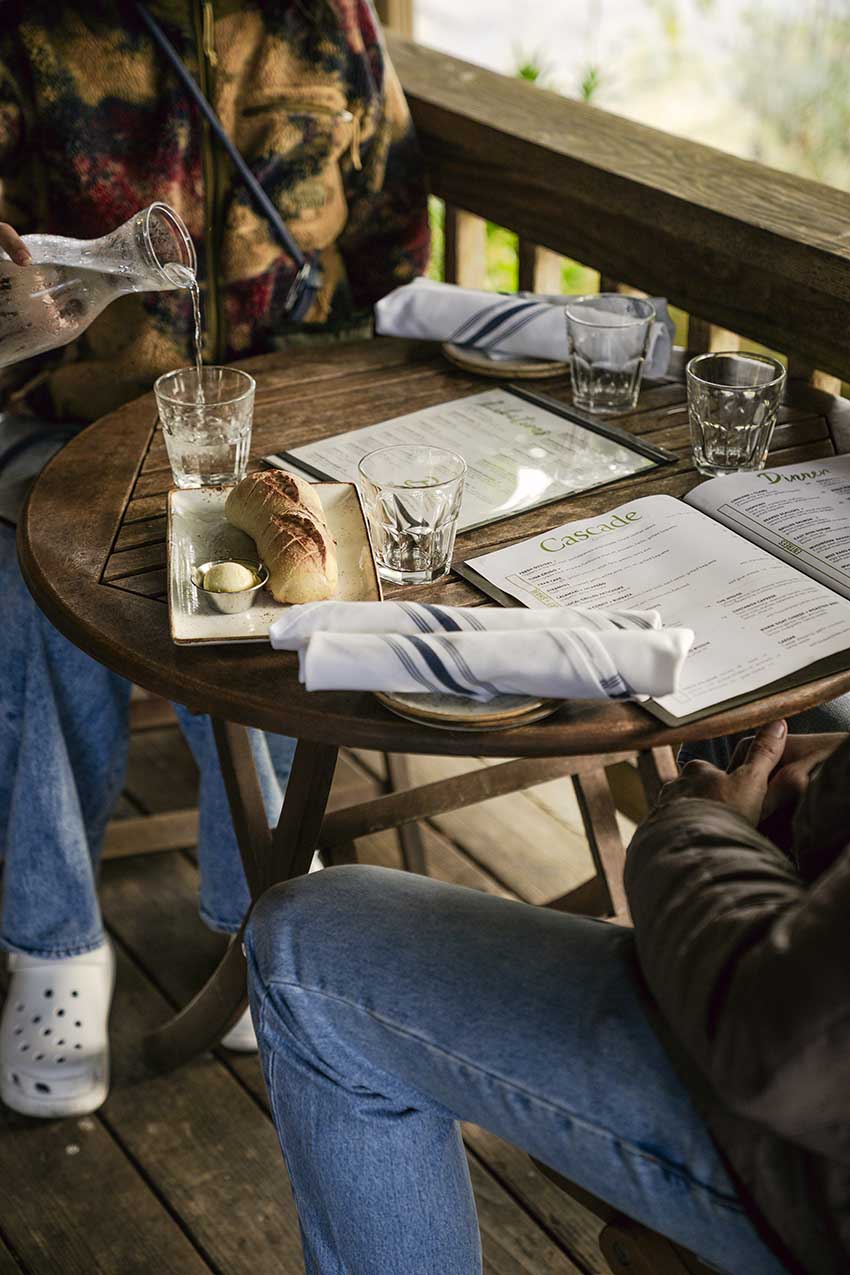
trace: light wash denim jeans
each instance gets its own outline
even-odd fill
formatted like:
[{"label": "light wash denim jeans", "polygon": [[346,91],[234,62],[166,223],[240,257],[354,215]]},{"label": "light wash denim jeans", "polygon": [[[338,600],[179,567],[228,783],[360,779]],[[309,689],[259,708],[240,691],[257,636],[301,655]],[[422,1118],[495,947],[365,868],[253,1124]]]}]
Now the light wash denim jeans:
[{"label": "light wash denim jeans", "polygon": [[[16,558],[14,531],[0,523],[0,852],[4,860],[0,946],[38,956],[57,957],[81,953],[102,943],[102,926],[96,892],[97,863],[103,832],[124,780],[130,684],[80,651],[51,625],[26,590]],[[180,724],[200,769],[200,816],[201,916],[213,929],[236,932],[248,907],[249,895],[233,830],[209,719],[176,706]],[[296,741],[251,731],[252,746],[270,822],[277,819]]]},{"label": "light wash denim jeans", "polygon": [[458,1121],[471,1120],[505,1138],[633,1217],[696,1251],[720,1269],[738,1275],[779,1275],[784,1268],[764,1245],[745,1212],[712,1141],[650,1023],[630,931],[390,870],[358,866],[335,868],[276,887],[255,907],[247,935],[251,1004],[273,1111],[299,1214],[308,1275],[474,1275],[481,1270],[479,1233]]}]

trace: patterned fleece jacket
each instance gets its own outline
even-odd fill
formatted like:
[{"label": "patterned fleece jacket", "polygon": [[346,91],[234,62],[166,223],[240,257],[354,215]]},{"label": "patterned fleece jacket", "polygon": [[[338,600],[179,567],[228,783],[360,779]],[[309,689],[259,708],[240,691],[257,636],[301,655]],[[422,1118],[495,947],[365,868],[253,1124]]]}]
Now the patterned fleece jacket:
[{"label": "patterned fleece jacket", "polygon": [[[166,201],[180,214],[196,242],[206,332],[205,357],[217,363],[268,350],[293,330],[282,309],[295,269],[200,118],[198,111],[129,4],[107,0],[0,0],[0,217],[23,233],[38,231],[82,238],[100,237],[155,200]],[[159,20],[303,250],[319,252],[325,282],[302,326],[307,330],[337,331],[353,326],[379,297],[425,270],[428,253],[427,201],[422,162],[400,85],[386,54],[370,0],[215,0],[149,0],[148,8]],[[125,296],[110,305],[75,344],[25,367],[30,406],[53,419],[91,420],[150,387],[157,374],[189,361],[192,325],[190,299],[184,291]]]}]

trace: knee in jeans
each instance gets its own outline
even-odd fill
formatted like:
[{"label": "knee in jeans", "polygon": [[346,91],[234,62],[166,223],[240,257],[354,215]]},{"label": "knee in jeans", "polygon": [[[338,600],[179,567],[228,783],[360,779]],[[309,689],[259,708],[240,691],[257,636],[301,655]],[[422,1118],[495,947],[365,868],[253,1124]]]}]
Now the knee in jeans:
[{"label": "knee in jeans", "polygon": [[250,953],[253,971],[263,984],[276,979],[292,977],[301,966],[302,953],[309,953],[311,964],[326,959],[332,964],[344,957],[351,944],[351,919],[357,912],[357,900],[370,883],[368,879],[381,870],[359,865],[344,865],[309,874],[273,887],[264,894],[253,910],[246,931],[246,944]]}]

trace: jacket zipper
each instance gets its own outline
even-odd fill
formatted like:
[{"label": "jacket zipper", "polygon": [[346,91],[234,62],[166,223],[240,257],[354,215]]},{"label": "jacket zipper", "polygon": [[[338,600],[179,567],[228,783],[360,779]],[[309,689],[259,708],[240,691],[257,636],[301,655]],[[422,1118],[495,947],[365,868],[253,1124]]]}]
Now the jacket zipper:
[{"label": "jacket zipper", "polygon": [[203,7],[203,41],[204,53],[211,68],[216,68],[218,64],[218,58],[215,50],[214,17],[213,5],[205,0]]},{"label": "jacket zipper", "polygon": [[[222,326],[221,322],[216,253],[218,238],[217,211],[217,171],[213,141],[209,127],[204,120],[202,124],[202,162],[204,185],[205,225],[205,249],[207,280],[207,301],[205,317],[207,332],[206,346],[211,352],[213,363],[220,363],[224,357],[219,347]],[[210,71],[216,66],[218,61],[214,46],[214,9],[209,0],[195,0],[195,24],[199,73],[199,85],[206,98],[210,100]]]}]

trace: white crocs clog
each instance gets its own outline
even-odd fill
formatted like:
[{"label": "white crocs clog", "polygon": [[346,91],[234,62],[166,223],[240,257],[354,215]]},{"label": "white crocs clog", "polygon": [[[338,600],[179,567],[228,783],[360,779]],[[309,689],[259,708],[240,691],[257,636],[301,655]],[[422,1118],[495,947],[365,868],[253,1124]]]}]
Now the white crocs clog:
[{"label": "white crocs clog", "polygon": [[[258,1052],[258,1044],[249,1007],[247,1008],[234,1025],[223,1037],[221,1041],[222,1047],[232,1052],[245,1053]],[[309,873],[321,871],[324,867],[320,852],[316,851],[311,862]]]},{"label": "white crocs clog", "polygon": [[230,1030],[224,1036],[221,1041],[222,1047],[232,1052],[245,1053],[258,1052],[258,1044],[249,1007],[243,1014]]},{"label": "white crocs clog", "polygon": [[24,1115],[48,1118],[85,1115],[95,1111],[106,1100],[109,1084],[109,1050],[107,1026],[114,983],[115,961],[111,946],[106,942],[102,947],[79,956],[48,960],[12,953],[8,957],[9,987],[0,1023],[0,1099],[10,1108]]}]

